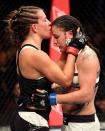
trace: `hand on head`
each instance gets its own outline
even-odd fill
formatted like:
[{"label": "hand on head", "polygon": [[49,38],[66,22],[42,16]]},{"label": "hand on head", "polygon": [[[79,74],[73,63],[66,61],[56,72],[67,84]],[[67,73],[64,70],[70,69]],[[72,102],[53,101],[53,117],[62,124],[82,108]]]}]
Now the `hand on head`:
[{"label": "hand on head", "polygon": [[77,32],[75,36],[72,37],[74,38],[68,38],[66,41],[67,46],[70,46],[75,47],[80,50],[80,49],[84,48],[86,40],[86,38],[84,34],[80,31],[80,27],[78,27],[77,30]]},{"label": "hand on head", "polygon": [[86,39],[85,35],[80,31],[80,27],[78,27],[77,30],[75,37],[73,34],[73,38],[69,38],[66,40],[67,48],[66,52],[69,53],[69,52],[75,55],[78,55],[79,50],[83,49],[85,45]]}]

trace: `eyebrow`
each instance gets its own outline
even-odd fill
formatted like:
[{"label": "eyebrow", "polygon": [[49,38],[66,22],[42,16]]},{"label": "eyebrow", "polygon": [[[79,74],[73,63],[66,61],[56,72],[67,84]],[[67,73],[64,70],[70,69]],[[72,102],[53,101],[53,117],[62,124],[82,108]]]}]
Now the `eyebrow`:
[{"label": "eyebrow", "polygon": [[59,35],[53,33],[51,34],[55,37],[59,37]]}]

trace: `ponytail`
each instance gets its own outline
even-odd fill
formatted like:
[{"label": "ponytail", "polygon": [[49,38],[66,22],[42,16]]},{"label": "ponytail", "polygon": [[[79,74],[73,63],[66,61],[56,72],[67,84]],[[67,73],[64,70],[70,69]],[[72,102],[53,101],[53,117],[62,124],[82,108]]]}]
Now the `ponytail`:
[{"label": "ponytail", "polygon": [[10,38],[11,43],[17,43],[19,45],[23,42],[27,35],[28,35],[30,27],[31,24],[38,23],[38,19],[37,12],[40,10],[44,10],[40,8],[35,6],[22,6],[17,10],[15,10],[11,12],[10,13],[7,17],[7,19],[3,21],[7,23],[7,25],[5,29],[6,35],[8,35],[9,40]]}]

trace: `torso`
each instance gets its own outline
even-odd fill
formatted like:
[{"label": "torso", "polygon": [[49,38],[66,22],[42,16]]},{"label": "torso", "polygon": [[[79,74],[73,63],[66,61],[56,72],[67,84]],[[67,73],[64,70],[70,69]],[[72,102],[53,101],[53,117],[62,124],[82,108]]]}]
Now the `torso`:
[{"label": "torso", "polygon": [[[18,69],[17,67],[18,76],[19,84],[21,89],[19,90],[21,90],[19,99],[18,103],[19,105],[23,104],[27,104],[28,100],[29,99],[31,98],[33,93],[35,93],[36,89],[43,89],[47,91],[48,93],[52,92],[51,87],[52,82],[51,82],[45,77],[40,75],[40,73],[39,73],[34,69],[30,66],[24,63],[27,63],[27,58],[26,58],[26,62],[23,61],[24,57],[21,61],[21,57],[19,60],[18,58],[18,54],[17,56],[17,65]],[[19,50],[22,51],[20,50],[24,51],[26,47],[27,49],[28,47],[28,50],[29,52],[31,47],[31,50],[36,50],[37,52],[37,48],[34,47],[30,45],[27,45]],[[31,60],[32,62],[32,59]]]},{"label": "torso", "polygon": [[[95,110],[94,103],[94,98],[89,102],[90,103],[78,104],[69,105],[67,104],[68,105],[64,104],[63,107],[63,112],[67,114],[74,115],[87,115],[92,114],[96,112]],[[80,65],[81,57],[84,55],[90,55],[94,54],[94,51],[87,46],[86,46],[84,50],[83,48],[82,52],[81,50],[76,61],[75,66],[75,71],[72,84],[70,88],[67,92],[73,92],[80,89],[79,84],[78,75],[78,71],[79,73],[78,67],[82,65]],[[95,88],[94,94],[94,97],[95,97],[96,92],[97,88],[97,82],[98,84],[99,78],[100,67],[99,65],[99,70],[97,70],[97,72],[96,85],[93,85],[96,86],[92,88]],[[95,54],[95,58],[97,61],[97,57]]]}]

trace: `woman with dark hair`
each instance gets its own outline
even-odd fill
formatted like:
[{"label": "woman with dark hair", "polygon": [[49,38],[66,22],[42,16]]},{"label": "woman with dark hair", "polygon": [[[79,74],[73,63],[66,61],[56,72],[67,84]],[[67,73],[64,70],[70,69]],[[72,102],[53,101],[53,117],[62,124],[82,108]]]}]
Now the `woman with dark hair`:
[{"label": "woman with dark hair", "polygon": [[[51,106],[43,108],[44,104],[42,100],[39,104],[38,101],[40,100],[35,101],[33,98],[33,101],[31,97],[36,91],[36,89],[43,89],[49,94],[50,92],[51,100],[51,104],[54,104],[53,96],[55,98],[56,94],[54,94],[51,88],[52,81],[66,87],[69,87],[71,83],[74,71],[74,65],[78,51],[81,49],[78,45],[74,47],[73,48],[74,44],[71,44],[71,49],[64,51],[67,55],[65,64],[62,69],[55,63],[51,60],[49,56],[45,52],[41,50],[41,44],[43,39],[48,39],[50,36],[50,29],[51,31],[50,21],[47,19],[43,9],[40,8],[35,6],[23,6],[16,10],[13,11],[8,15],[8,19],[4,21],[8,23],[8,27],[7,25],[6,31],[10,37],[11,41],[12,42],[17,44],[20,45],[19,49],[18,49],[16,58],[17,68],[18,79],[20,88],[20,94],[18,102],[18,106],[11,119],[10,128],[11,126],[11,131],[33,131],[31,130],[47,131],[49,130],[48,123],[49,114],[51,109]],[[69,48],[69,45],[66,47]],[[79,43],[82,44],[84,43]]]},{"label": "woman with dark hair", "polygon": [[[95,48],[94,49],[90,43],[88,38],[84,32],[83,28],[80,22],[75,18],[71,16],[64,15],[55,19],[52,23],[52,34],[54,38],[54,44],[55,44],[59,47],[62,54],[66,54],[64,59],[60,59],[59,64],[62,70],[64,67],[66,61],[67,55],[65,52],[69,51],[70,47],[67,50],[67,45],[72,45],[70,44],[74,43],[79,46],[80,43],[85,43],[82,45],[82,49],[78,52],[78,55],[75,62],[75,70],[73,79],[71,85],[68,87],[58,87],[62,85],[53,84],[52,88],[55,90],[62,92],[62,94],[56,94],[56,98],[55,99],[56,103],[58,103],[63,104],[64,122],[64,126],[62,127],[62,131],[98,131],[100,130],[100,126],[99,121],[96,114],[96,110],[95,108],[94,101],[98,86],[100,70],[100,64],[98,56],[98,52]],[[34,97],[39,99],[40,96],[40,100],[41,98],[41,94],[39,97],[37,94]],[[48,102],[49,98],[46,94],[46,99],[44,100]]]},{"label": "woman with dark hair", "polygon": [[[99,79],[100,69],[99,55],[97,50],[93,47],[88,38],[84,32],[83,28],[80,22],[75,18],[71,16],[62,16],[52,22],[52,31],[55,38],[60,45],[61,45],[61,41],[63,41],[63,38],[60,42],[60,37],[64,38],[58,34],[63,31],[65,33],[70,33],[69,39],[75,39],[76,35],[76,31],[78,27],[80,28],[80,32],[81,32],[80,36],[82,36],[86,37],[86,41],[84,45],[86,45],[84,47],[79,53],[75,63],[75,71],[72,83],[69,89],[66,93],[68,94],[61,95],[57,95],[57,102],[59,103],[63,103],[63,107],[64,119],[68,125],[69,126],[63,126],[62,130],[66,131],[70,130],[75,131],[79,130],[88,131],[98,131],[100,130],[100,126],[99,121],[96,115],[96,111],[94,103],[95,96],[97,91]],[[56,36],[58,35],[59,37],[57,38]],[[62,45],[63,49],[65,48]],[[60,30],[59,31],[59,32],[56,31]]]}]

